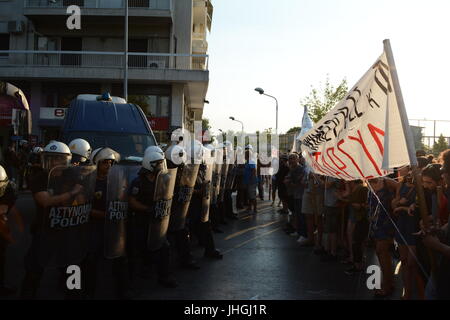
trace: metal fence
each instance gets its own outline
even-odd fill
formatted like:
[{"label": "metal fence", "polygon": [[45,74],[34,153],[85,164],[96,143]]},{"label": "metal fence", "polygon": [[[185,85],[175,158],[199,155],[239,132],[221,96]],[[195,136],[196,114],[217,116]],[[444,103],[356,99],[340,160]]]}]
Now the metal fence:
[{"label": "metal fence", "polygon": [[422,138],[422,142],[428,147],[432,148],[435,142],[437,142],[440,136],[443,135],[447,142],[450,144],[450,120],[439,120],[417,119],[409,119],[409,124],[421,128]]},{"label": "metal fence", "polygon": [[[12,50],[8,51],[0,51],[0,66],[24,66],[49,67],[96,68],[123,68],[125,56],[123,52],[100,52],[78,51],[29,51]],[[164,69],[187,70],[208,70],[208,55],[169,54],[157,53],[136,53],[130,52],[128,55],[128,65],[130,69]]]}]

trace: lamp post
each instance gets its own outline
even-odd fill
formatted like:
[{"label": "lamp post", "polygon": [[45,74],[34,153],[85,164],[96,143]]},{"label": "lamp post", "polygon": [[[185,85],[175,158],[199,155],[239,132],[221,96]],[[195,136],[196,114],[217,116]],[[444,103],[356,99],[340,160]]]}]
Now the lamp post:
[{"label": "lamp post", "polygon": [[128,4],[128,0],[124,0],[125,4],[125,27],[124,48],[124,98],[127,102],[128,100],[128,19],[129,15],[128,10],[129,9]]},{"label": "lamp post", "polygon": [[263,89],[258,87],[254,90],[260,94],[260,95],[264,95],[272,98],[275,99],[276,103],[276,134],[278,134],[278,100],[273,96],[266,94]]},{"label": "lamp post", "polygon": [[244,131],[244,126],[243,122],[238,120],[233,117],[229,117],[230,120],[238,122],[241,124],[241,132],[243,135]]}]

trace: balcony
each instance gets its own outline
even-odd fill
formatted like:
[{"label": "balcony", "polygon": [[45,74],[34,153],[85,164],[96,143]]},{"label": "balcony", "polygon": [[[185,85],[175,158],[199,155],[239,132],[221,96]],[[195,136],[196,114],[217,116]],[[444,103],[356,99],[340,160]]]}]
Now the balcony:
[{"label": "balcony", "polygon": [[206,25],[209,31],[211,31],[212,20],[213,14],[213,8],[212,4],[210,0],[194,0],[193,5],[193,18],[194,24],[199,24]]},{"label": "balcony", "polygon": [[[80,7],[82,15],[86,17],[124,17],[125,0],[25,0],[24,9],[24,15],[32,19],[43,21],[43,17],[67,16],[67,8],[71,5],[76,5]],[[128,0],[129,12],[130,18],[137,17],[137,18],[148,17],[165,19],[172,21],[173,3],[174,0]]]},{"label": "balcony", "polygon": [[192,43],[192,49],[193,53],[206,54],[208,49],[208,42],[205,40],[193,40]]},{"label": "balcony", "polygon": [[[13,50],[11,51],[0,51],[0,78],[7,79],[52,79],[81,80],[119,80],[123,78],[124,52],[63,51],[27,51]],[[140,82],[148,81],[187,82],[208,82],[209,77],[208,64],[208,55],[169,54],[157,53],[136,53],[128,53],[129,80]]]}]

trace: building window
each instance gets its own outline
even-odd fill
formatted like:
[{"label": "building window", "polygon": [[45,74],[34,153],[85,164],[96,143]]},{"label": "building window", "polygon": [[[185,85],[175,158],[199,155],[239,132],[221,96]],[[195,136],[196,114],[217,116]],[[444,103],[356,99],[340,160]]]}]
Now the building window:
[{"label": "building window", "polygon": [[170,97],[165,95],[130,95],[127,102],[132,103],[139,105],[147,117],[169,117],[170,111]]},{"label": "building window", "polygon": [[[10,35],[8,34],[0,34],[0,50],[6,50],[6,51],[10,50]],[[6,57],[9,55],[6,53],[0,53],[0,57]]]}]

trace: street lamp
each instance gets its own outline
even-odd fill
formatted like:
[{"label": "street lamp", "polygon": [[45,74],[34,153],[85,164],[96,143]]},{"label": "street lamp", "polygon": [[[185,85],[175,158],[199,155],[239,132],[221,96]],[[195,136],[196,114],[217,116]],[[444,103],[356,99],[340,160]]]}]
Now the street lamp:
[{"label": "street lamp", "polygon": [[273,96],[266,94],[263,89],[258,87],[254,90],[260,94],[260,95],[264,95],[272,98],[275,99],[276,103],[276,134],[278,134],[278,100]]},{"label": "street lamp", "polygon": [[125,32],[124,41],[124,80],[123,84],[124,88],[124,98],[127,102],[128,100],[128,27],[129,11],[128,0],[125,0],[125,29],[124,34]]},{"label": "street lamp", "polygon": [[243,135],[244,132],[244,126],[243,122],[238,120],[233,117],[229,117],[230,120],[238,122],[241,124],[241,129]]}]

